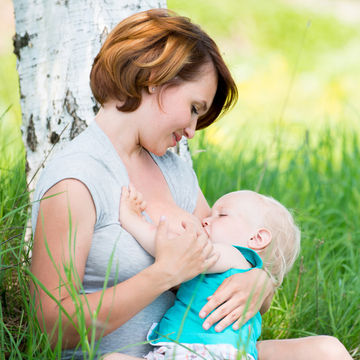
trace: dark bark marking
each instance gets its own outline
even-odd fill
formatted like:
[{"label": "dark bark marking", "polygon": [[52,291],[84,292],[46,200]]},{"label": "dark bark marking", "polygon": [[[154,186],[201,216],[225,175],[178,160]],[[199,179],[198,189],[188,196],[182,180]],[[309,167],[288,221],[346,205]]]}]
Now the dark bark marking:
[{"label": "dark bark marking", "polygon": [[68,0],[58,0],[56,3],[56,5],[66,5],[64,6],[68,7]]},{"label": "dark bark marking", "polygon": [[97,116],[98,110],[99,112],[100,107],[96,100],[94,99],[96,98],[91,97],[93,98],[91,98],[94,104],[94,106],[92,108],[95,116],[96,114]]},{"label": "dark bark marking", "polygon": [[22,36],[17,33],[13,36],[14,53],[17,57],[19,61],[20,59],[20,50],[28,45],[30,41],[30,37],[28,33],[27,32]]},{"label": "dark bark marking", "polygon": [[35,128],[33,120],[33,116],[32,114],[30,115],[29,124],[27,128],[27,144],[30,149],[35,153],[38,143],[36,135]]},{"label": "dark bark marking", "polygon": [[75,98],[70,90],[67,90],[66,95],[64,102],[64,105],[66,109],[69,114],[73,119],[72,125],[70,131],[70,138],[71,140],[81,133],[81,132],[87,128],[87,126],[86,122],[77,115],[78,106]]},{"label": "dark bark marking", "polygon": [[27,159],[26,158],[25,169],[26,174],[28,174],[30,170],[30,167]]},{"label": "dark bark marking", "polygon": [[57,133],[53,131],[51,134],[50,139],[51,144],[56,144],[58,141],[59,143],[60,137]]}]

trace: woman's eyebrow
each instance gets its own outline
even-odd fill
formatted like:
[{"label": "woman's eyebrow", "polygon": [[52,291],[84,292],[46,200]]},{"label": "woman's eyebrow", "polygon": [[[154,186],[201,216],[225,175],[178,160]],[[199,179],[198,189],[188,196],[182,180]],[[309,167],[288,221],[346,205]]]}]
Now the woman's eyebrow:
[{"label": "woman's eyebrow", "polygon": [[198,105],[199,105],[201,110],[204,112],[206,112],[208,109],[207,102],[205,101],[197,101]]}]

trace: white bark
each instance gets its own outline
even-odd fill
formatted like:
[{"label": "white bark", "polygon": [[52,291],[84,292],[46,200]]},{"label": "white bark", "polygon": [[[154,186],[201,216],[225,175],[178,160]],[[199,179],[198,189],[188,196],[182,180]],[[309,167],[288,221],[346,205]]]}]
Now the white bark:
[{"label": "white bark", "polygon": [[[21,104],[23,119],[23,137],[27,152],[28,182],[32,179],[54,146],[56,151],[82,131],[93,118],[97,110],[97,105],[91,93],[89,85],[89,75],[92,62],[108,32],[121,20],[135,12],[157,7],[166,7],[166,0],[27,0],[14,0],[16,24],[15,51],[19,59],[18,64],[21,93]],[[189,159],[185,143],[181,152]],[[33,180],[29,187],[33,188]]]}]

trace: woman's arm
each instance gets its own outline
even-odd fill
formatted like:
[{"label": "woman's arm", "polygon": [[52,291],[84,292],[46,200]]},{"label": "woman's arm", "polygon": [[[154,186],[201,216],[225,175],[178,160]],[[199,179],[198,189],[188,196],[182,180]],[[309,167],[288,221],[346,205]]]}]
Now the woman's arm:
[{"label": "woman's arm", "polygon": [[[59,305],[64,310],[61,312],[63,344],[64,349],[76,346],[81,337],[76,329],[78,323],[79,305],[83,311],[82,317],[88,331],[93,326],[92,313],[97,312],[98,331],[104,331],[103,335],[112,332],[157,298],[160,294],[174,286],[197,275],[217,260],[208,256],[205,239],[200,239],[191,224],[182,234],[169,239],[165,222],[160,224],[156,238],[156,258],[154,264],[140,272],[135,276],[104,291],[85,295],[76,294],[78,305],[76,305],[68,285],[74,283],[75,293],[79,288],[79,284],[83,279],[87,257],[90,249],[95,221],[95,208],[89,191],[80,181],[69,179],[60,182],[51,188],[44,197],[53,196],[41,201],[34,241],[32,264],[32,272],[35,277],[47,290],[51,296],[37,286],[31,285],[34,292],[38,318],[41,326],[50,334],[55,330],[52,339],[54,345],[58,337]],[[70,278],[67,274],[72,263],[73,273]],[[70,320],[64,313],[69,314]]]}]

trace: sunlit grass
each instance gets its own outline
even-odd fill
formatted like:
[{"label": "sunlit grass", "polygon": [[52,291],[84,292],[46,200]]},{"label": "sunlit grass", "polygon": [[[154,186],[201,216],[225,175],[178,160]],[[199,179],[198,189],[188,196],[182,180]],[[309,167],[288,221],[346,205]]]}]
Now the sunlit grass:
[{"label": "sunlit grass", "polygon": [[24,161],[24,146],[21,137],[20,127],[21,123],[21,112],[19,100],[19,95],[18,76],[16,72],[16,60],[15,55],[10,53],[6,54],[0,54],[0,169],[7,169],[9,170],[19,162]]},{"label": "sunlit grass", "polygon": [[[275,143],[272,148],[265,144],[258,144],[250,149],[245,146],[248,137],[246,132],[238,137],[238,146],[234,146],[232,151],[224,151],[206,142],[206,135],[200,135],[197,143],[191,146],[194,160],[194,167],[198,175],[200,185],[211,205],[221,194],[239,189],[251,189],[274,197],[293,210],[296,219],[302,230],[302,245],[301,256],[275,297],[271,310],[264,317],[263,339],[295,337],[318,334],[327,334],[337,336],[351,351],[360,345],[360,314],[359,310],[360,286],[360,279],[357,275],[360,270],[360,251],[358,245],[360,238],[358,207],[360,196],[360,171],[358,165],[360,161],[360,148],[357,134],[339,129],[324,129],[313,142],[310,133],[304,132],[296,148],[288,148],[286,143]],[[200,148],[205,151],[195,152]],[[336,153],[337,161],[333,161]]]},{"label": "sunlit grass", "polygon": [[[360,75],[360,49],[358,42],[360,31],[358,24],[348,24],[328,14],[315,13],[280,0],[251,2],[240,0],[199,0],[195,3],[190,1],[168,0],[168,7],[188,16],[198,23],[216,40],[236,79],[239,89],[239,101],[234,110],[204,132],[200,133],[190,143],[196,172],[202,189],[211,205],[221,194],[238,189],[253,189],[274,197],[293,210],[302,231],[302,250],[301,257],[275,297],[271,310],[264,318],[263,338],[285,338],[316,334],[330,334],[336,336],[352,351],[360,346],[360,277],[359,225],[360,179],[360,151],[359,147],[360,99],[357,80]],[[34,310],[29,306],[28,273],[31,244],[24,242],[28,215],[25,173],[25,154],[20,132],[21,116],[19,101],[18,79],[15,68],[15,56],[9,53],[0,55],[0,325],[0,359],[50,359],[59,357],[60,345],[55,351],[51,350],[49,340],[34,321]],[[84,335],[87,330],[82,324],[82,346],[94,356],[93,342],[89,345]],[[360,359],[358,351],[354,357]]]},{"label": "sunlit grass", "polygon": [[168,7],[200,24],[209,34],[215,38],[236,79],[239,89],[239,102],[229,116],[225,126],[231,127],[230,133],[236,132],[243,121],[255,128],[272,128],[281,118],[281,125],[293,132],[301,131],[310,127],[312,132],[317,131],[330,122],[334,125],[344,119],[358,122],[360,110],[360,96],[355,74],[360,74],[360,48],[358,44],[360,33],[360,18],[358,24],[343,23],[340,18],[308,10],[285,1],[276,0],[270,2],[263,0],[254,2],[225,0],[220,2],[199,0],[195,7],[189,2],[169,0]]}]

